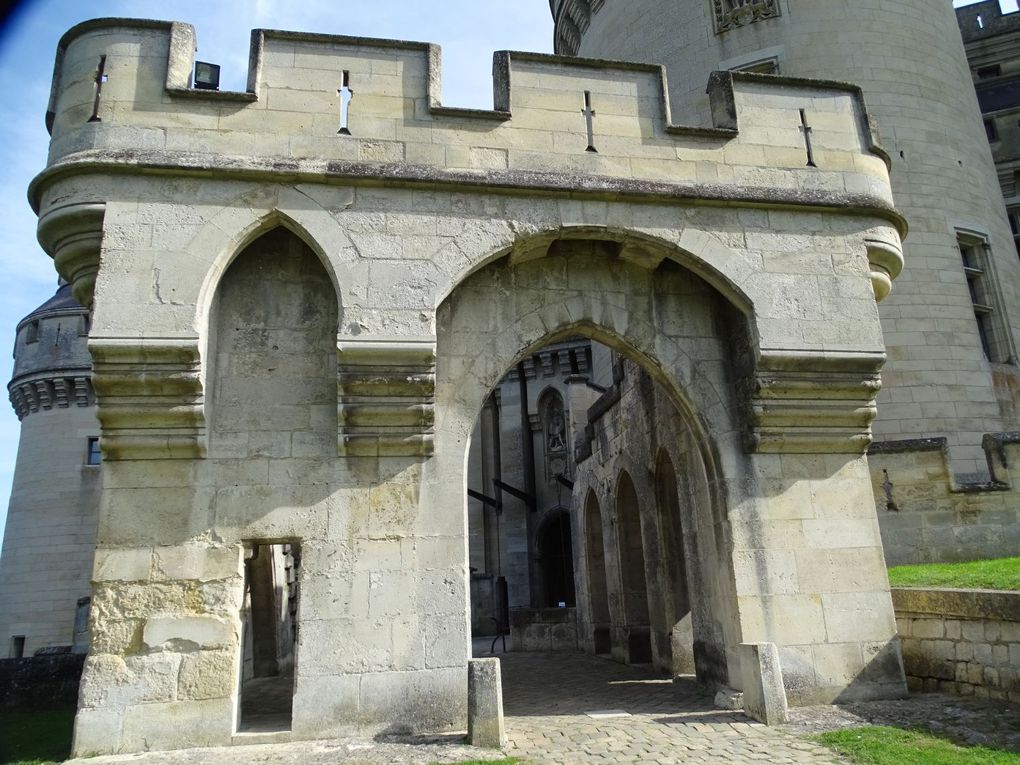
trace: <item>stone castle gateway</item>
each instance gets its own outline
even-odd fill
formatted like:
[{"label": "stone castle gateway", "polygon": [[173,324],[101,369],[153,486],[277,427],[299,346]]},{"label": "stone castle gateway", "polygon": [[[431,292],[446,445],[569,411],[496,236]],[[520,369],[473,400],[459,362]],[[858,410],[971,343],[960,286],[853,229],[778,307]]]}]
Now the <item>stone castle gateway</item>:
[{"label": "stone castle gateway", "polygon": [[[83,682],[74,749],[79,753],[229,744],[235,732],[246,549],[276,542],[300,547],[301,568],[292,728],[294,737],[314,738],[367,729],[430,731],[465,726],[469,648],[464,457],[487,393],[518,360],[543,343],[571,336],[590,336],[633,360],[668,391],[690,449],[677,477],[694,510],[687,568],[700,587],[693,598],[695,663],[702,679],[762,695],[775,660],[794,704],[900,695],[904,684],[866,458],[884,350],[876,303],[901,267],[902,220],[892,206],[887,161],[872,135],[861,93],[850,85],[727,73],[711,77],[714,127],[689,129],[672,123],[662,69],[526,54],[496,55],[496,110],[478,113],[439,105],[439,54],[430,45],[255,31],[249,94],[191,90],[193,32],[183,24],[103,20],[81,24],[62,38],[54,82],[51,163],[31,187],[43,240],[81,303],[95,306],[90,342],[106,462],[94,576],[92,644]],[[336,94],[342,76],[356,93],[343,134]],[[98,120],[91,120],[99,58],[106,57]]]},{"label": "stone castle gateway", "polygon": [[[432,731],[465,727],[469,645],[467,481],[469,445],[494,386],[541,346],[587,340],[605,345],[658,388],[652,442],[630,445],[608,465],[605,448],[581,452],[569,499],[582,646],[640,662],[643,640],[666,667],[683,608],[692,668],[704,683],[742,689],[750,712],[769,719],[783,705],[900,695],[904,689],[867,459],[887,341],[892,357],[892,397],[912,394],[919,405],[882,410],[885,435],[951,429],[956,462],[966,471],[981,438],[947,416],[937,428],[917,388],[941,385],[957,409],[984,406],[980,428],[997,427],[1015,367],[1009,309],[1014,281],[984,290],[976,326],[968,283],[1017,270],[1014,260],[989,261],[1004,233],[984,184],[982,152],[931,158],[973,207],[939,218],[918,213],[923,176],[900,111],[869,81],[865,93],[839,82],[704,71],[709,88],[656,66],[504,52],[494,59],[495,109],[483,112],[441,106],[439,51],[422,44],[255,30],[247,92],[229,93],[192,88],[194,31],[170,22],[99,20],[74,27],[60,42],[50,115],[51,163],[31,187],[43,242],[81,303],[93,308],[89,339],[105,462],[95,565],[91,648],[81,694],[75,749],[80,753],[232,743],[245,720],[238,687],[267,660],[249,634],[266,612],[264,571],[278,561],[286,594],[274,670],[294,673],[289,736],[316,738],[357,731]],[[728,40],[726,68],[826,74],[804,29],[814,24],[811,8],[778,2],[707,5],[684,23],[687,51]],[[904,308],[924,298],[942,250],[973,254],[960,300],[948,300],[979,344],[956,325],[954,359],[983,346],[991,376],[949,379],[906,329],[930,320]],[[600,3],[555,3],[557,51],[644,56],[613,22],[622,7]],[[888,169],[893,163],[921,256],[901,300],[896,293],[877,311],[903,265],[904,220],[893,206]],[[669,603],[641,588],[638,562],[674,570]],[[949,43],[940,9],[909,39],[933,49]],[[930,109],[962,136],[974,131],[948,94]],[[864,98],[897,137],[893,155],[879,148]],[[768,31],[786,30],[787,48],[734,49]],[[683,59],[654,29],[643,30],[656,56],[675,65]],[[652,468],[666,490],[648,498],[641,479]],[[890,7],[883,29],[911,18]],[[948,55],[943,80],[960,74]]]}]

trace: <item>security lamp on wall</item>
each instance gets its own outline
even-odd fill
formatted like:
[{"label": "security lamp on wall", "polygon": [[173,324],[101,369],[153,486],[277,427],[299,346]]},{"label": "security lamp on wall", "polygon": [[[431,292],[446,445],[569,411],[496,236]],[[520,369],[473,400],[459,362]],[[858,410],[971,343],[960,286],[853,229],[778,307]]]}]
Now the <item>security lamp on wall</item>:
[{"label": "security lamp on wall", "polygon": [[194,86],[197,89],[210,90],[218,90],[220,78],[220,66],[205,62],[201,62],[195,61]]}]

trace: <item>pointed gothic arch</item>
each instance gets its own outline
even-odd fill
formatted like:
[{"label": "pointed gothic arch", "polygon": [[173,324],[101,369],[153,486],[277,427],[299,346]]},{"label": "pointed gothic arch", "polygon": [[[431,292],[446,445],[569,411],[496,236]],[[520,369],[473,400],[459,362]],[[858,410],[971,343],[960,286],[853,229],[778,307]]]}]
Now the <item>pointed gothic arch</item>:
[{"label": "pointed gothic arch", "polygon": [[[733,563],[726,522],[726,470],[737,470],[743,450],[739,425],[741,413],[725,371],[739,347],[751,347],[746,315],[708,282],[667,256],[652,265],[621,257],[619,242],[569,237],[553,243],[543,257],[521,261],[498,253],[464,279],[437,308],[436,455],[429,468],[444,478],[432,487],[443,499],[437,504],[458,516],[433,520],[437,523],[462,524],[467,516],[465,448],[484,402],[508,370],[543,346],[569,338],[586,337],[605,345],[634,362],[663,388],[698,463],[700,533],[706,538],[695,564],[707,585],[699,606],[707,612],[703,671],[708,679],[728,678],[740,631],[733,591]],[[637,629],[620,631],[627,621],[622,609],[616,540],[607,535],[605,545],[614,656],[625,661],[650,661],[648,614]],[[594,631],[587,596],[579,602],[583,644],[592,649]],[[645,505],[655,507],[651,482],[654,455],[643,468],[649,478]],[[616,487],[606,487],[604,501],[610,516],[615,509]],[[587,550],[588,540],[578,541],[586,524],[575,522],[575,548]],[[573,497],[579,506],[584,492]]]},{"label": "pointed gothic arch", "polygon": [[[336,352],[337,303],[333,283],[319,256],[303,239],[281,224],[261,232],[235,255],[219,280],[209,315],[207,365],[213,372],[207,393],[210,430],[210,456],[248,456],[261,450],[268,456],[336,456],[337,407]],[[247,444],[232,443],[234,433],[246,433]],[[267,443],[255,443],[258,432],[265,432]],[[269,441],[269,433],[286,434]]]}]

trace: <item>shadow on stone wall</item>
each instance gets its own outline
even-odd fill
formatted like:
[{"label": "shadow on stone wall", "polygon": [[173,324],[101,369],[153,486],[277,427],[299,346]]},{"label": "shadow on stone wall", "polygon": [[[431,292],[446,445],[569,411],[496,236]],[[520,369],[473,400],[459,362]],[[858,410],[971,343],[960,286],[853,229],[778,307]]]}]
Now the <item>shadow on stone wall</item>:
[{"label": "shadow on stone wall", "polygon": [[38,656],[16,659],[0,659],[0,710],[74,709],[77,705],[79,684],[86,655],[65,653]]},{"label": "shadow on stone wall", "polygon": [[987,434],[983,443],[989,470],[989,480],[977,482],[959,481],[951,469],[946,438],[936,438],[874,443],[869,451],[869,463],[887,564],[891,566],[922,563],[966,561],[1010,556],[1020,549],[1020,498],[1013,473],[1020,462],[1020,432]]}]

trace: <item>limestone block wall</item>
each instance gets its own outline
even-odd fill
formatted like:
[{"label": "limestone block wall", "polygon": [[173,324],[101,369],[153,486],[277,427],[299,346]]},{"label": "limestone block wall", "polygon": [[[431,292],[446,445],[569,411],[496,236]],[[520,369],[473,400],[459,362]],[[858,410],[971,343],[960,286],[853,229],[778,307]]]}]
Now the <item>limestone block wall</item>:
[{"label": "limestone block wall", "polygon": [[[980,474],[986,470],[980,446],[983,433],[1016,429],[1019,420],[1017,354],[1020,339],[1020,268],[954,11],[945,0],[890,0],[865,4],[788,0],[741,4],[757,6],[756,21],[746,10],[738,24],[726,24],[727,3],[706,1],[633,3],[590,0],[557,0],[552,6],[558,29],[572,32],[556,37],[556,50],[594,57],[655,62],[667,66],[674,115],[683,121],[710,124],[712,108],[701,84],[712,70],[772,66],[782,75],[822,77],[859,84],[892,161],[894,199],[912,227],[905,254],[909,264],[894,296],[882,304],[882,320],[889,353],[875,434],[882,440],[946,437],[958,472]],[[995,320],[1009,347],[989,362],[984,356],[958,245],[960,231],[988,239],[988,277],[996,282]]]},{"label": "limestone block wall", "polygon": [[[438,52],[426,45],[258,31],[254,36],[250,89],[241,95],[188,89],[194,38],[186,25],[101,20],[76,27],[62,41],[53,84],[51,162],[32,185],[42,240],[95,318],[90,344],[106,461],[94,577],[93,648],[86,665],[74,746],[77,753],[232,743],[236,724],[244,547],[254,543],[294,543],[302,549],[292,737],[462,728],[466,718],[469,631],[466,475],[470,438],[486,400],[511,367],[541,346],[581,334],[629,354],[672,391],[699,437],[683,466],[702,471],[693,499],[714,539],[706,547],[713,610],[726,626],[710,660],[720,673],[742,677],[741,643],[793,645],[784,668],[800,699],[899,694],[903,683],[864,463],[884,350],[876,303],[901,267],[899,217],[891,205],[885,156],[871,138],[859,91],[839,84],[722,75],[712,80],[718,126],[690,131],[671,122],[660,69],[517,54],[497,56],[496,110],[472,113],[438,104]],[[335,398],[324,393],[325,345],[291,337],[302,358],[288,360],[276,316],[323,317],[326,300],[336,300]],[[231,299],[234,274],[280,246],[316,266],[297,273],[268,265],[249,302]],[[822,167],[807,167],[799,114],[806,100],[822,116],[814,145]],[[347,136],[338,132],[335,88],[347,70],[356,94]],[[591,153],[582,106],[586,90],[605,121]],[[107,56],[100,121],[90,121],[95,66]],[[790,509],[805,536],[796,560],[790,552]],[[247,335],[218,310],[259,318]],[[842,657],[841,674],[815,671],[827,657]],[[811,626],[796,645],[782,632],[795,623]],[[251,367],[272,373],[277,385],[254,384]],[[314,322],[316,342],[332,330],[326,320]]]},{"label": "limestone block wall", "polygon": [[[840,455],[784,454],[775,462],[763,462],[758,475],[760,504],[726,520],[711,515],[707,496],[721,488],[710,485],[693,430],[678,417],[674,402],[637,366],[627,361],[617,400],[593,409],[588,458],[580,461],[574,506],[584,508],[585,493],[594,492],[601,512],[613,628],[612,651],[619,660],[630,661],[627,618],[619,601],[621,567],[628,565],[628,555],[617,547],[616,495],[622,470],[633,477],[640,507],[651,641],[651,658],[658,667],[674,673],[696,673],[701,681],[741,687],[745,680],[723,656],[732,640],[726,635],[739,630],[744,642],[769,641],[778,647],[782,676],[790,704],[799,705],[903,692],[893,679],[902,660],[894,629],[878,524],[872,498],[856,481],[868,469],[864,460]],[[575,524],[581,641],[588,651],[595,651],[590,530],[580,512]],[[670,503],[662,482],[670,483],[669,471],[662,471],[663,455],[675,468],[676,505]],[[730,612],[719,606],[728,600],[727,590],[734,593],[739,609]],[[733,580],[722,579],[714,572],[731,564]],[[682,573],[670,568],[678,557],[684,562]],[[689,610],[676,608],[684,600]]]},{"label": "limestone block wall", "polygon": [[938,691],[976,697],[1020,701],[1020,593],[997,591],[893,588],[893,598],[909,687],[914,691]]},{"label": "limestone block wall", "polygon": [[38,649],[53,646],[72,646],[78,599],[90,597],[90,578],[95,548],[101,486],[100,466],[86,465],[88,437],[98,437],[100,430],[94,406],[64,408],[55,407],[28,415],[22,422],[0,566],[0,641],[0,655],[6,657],[12,636],[25,636],[24,655],[29,657]]},{"label": "limestone block wall", "polygon": [[1013,556],[1020,550],[1020,492],[1015,474],[1020,460],[1020,433],[986,434],[983,445],[992,480],[979,483],[960,482],[953,473],[945,439],[933,439],[875,443],[869,451],[869,463],[887,564],[892,565],[935,562],[949,562]]},{"label": "limestone block wall", "polygon": [[579,639],[576,608],[519,609],[510,611],[510,623],[511,647],[513,651],[577,651],[580,645]]}]

